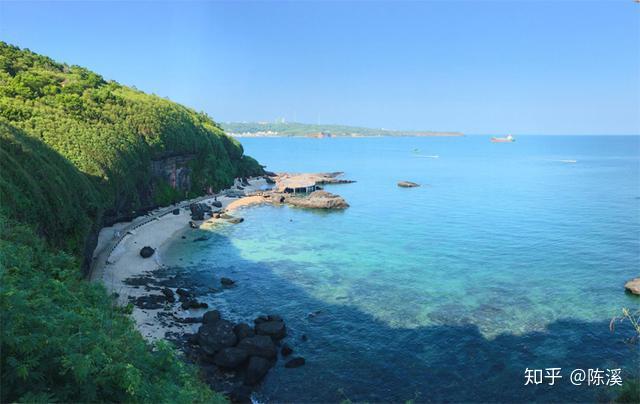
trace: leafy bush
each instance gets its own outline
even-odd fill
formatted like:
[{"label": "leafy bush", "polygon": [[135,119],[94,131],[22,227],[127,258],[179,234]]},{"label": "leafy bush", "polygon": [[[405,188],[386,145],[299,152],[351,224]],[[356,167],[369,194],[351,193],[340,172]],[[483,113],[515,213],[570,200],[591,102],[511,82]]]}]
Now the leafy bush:
[{"label": "leafy bush", "polygon": [[113,306],[103,287],[85,282],[80,278],[76,259],[66,253],[53,251],[26,226],[8,222],[5,217],[0,217],[0,309],[2,313],[1,342],[1,401],[92,402],[96,401],[163,402],[169,398],[177,402],[224,401],[222,397],[211,392],[199,379],[193,368],[177,358],[176,354],[166,342],[150,347],[135,329],[132,321]]}]

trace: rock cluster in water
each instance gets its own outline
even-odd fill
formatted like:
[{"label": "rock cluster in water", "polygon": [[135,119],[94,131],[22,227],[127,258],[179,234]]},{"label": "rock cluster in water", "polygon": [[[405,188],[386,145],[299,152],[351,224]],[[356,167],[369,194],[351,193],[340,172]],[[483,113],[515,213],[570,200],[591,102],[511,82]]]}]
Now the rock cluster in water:
[{"label": "rock cluster in water", "polygon": [[[236,323],[223,319],[219,311],[212,310],[205,313],[202,318],[202,323],[197,332],[187,339],[199,363],[214,365],[219,371],[229,373],[231,377],[239,381],[231,388],[230,396],[232,400],[242,402],[249,401],[249,396],[252,388],[259,384],[276,362],[278,358],[278,347],[287,335],[287,330],[284,320],[278,315],[261,316],[255,319],[253,327],[246,323]],[[288,360],[285,364],[285,368],[295,368],[305,364],[304,358],[298,357]],[[294,352],[288,344],[283,344],[280,350],[283,358]]]}]

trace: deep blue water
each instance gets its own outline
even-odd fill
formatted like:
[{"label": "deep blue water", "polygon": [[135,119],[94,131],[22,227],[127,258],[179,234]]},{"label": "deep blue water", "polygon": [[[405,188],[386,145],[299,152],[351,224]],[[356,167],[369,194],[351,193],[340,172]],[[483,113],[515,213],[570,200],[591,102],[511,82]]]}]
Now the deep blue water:
[{"label": "deep blue water", "polygon": [[[293,349],[308,360],[305,367],[285,370],[281,360],[265,381],[257,396],[264,401],[407,401],[602,401],[615,392],[609,387],[572,386],[567,377],[573,368],[622,368],[626,379],[639,368],[638,347],[623,342],[630,329],[622,327],[612,335],[608,321],[624,307],[639,309],[640,300],[623,292],[623,282],[640,274],[640,137],[575,137],[521,136],[513,144],[491,144],[487,137],[471,136],[458,138],[243,139],[244,150],[274,171],[340,171],[358,183],[326,187],[346,198],[352,207],[342,212],[320,212],[284,207],[247,208],[240,213],[246,220],[240,225],[220,227],[206,243],[193,243],[190,239],[177,241],[165,255],[169,264],[194,263],[187,268],[197,272],[203,284],[217,285],[222,275],[238,279],[238,287],[210,296],[210,303],[235,319],[250,320],[260,313],[278,313],[286,319]],[[524,386],[524,368],[560,367],[564,376],[555,386]],[[422,183],[420,188],[403,189],[396,186],[398,179]]]}]

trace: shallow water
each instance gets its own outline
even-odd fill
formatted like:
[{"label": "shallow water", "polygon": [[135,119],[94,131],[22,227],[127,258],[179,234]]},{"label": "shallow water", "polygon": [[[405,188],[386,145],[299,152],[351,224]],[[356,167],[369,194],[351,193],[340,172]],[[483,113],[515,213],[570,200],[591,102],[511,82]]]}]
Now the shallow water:
[{"label": "shallow water", "polygon": [[[210,296],[210,302],[233,318],[249,320],[259,313],[279,313],[286,319],[294,351],[308,359],[305,367],[284,370],[281,362],[269,374],[257,396],[265,401],[336,401],[346,398],[356,401],[551,401],[578,401],[604,399],[614,391],[607,387],[572,386],[567,377],[573,368],[623,368],[627,378],[640,367],[637,348],[623,342],[628,328],[611,335],[608,320],[623,307],[639,308],[639,299],[623,292],[624,281],[640,274],[640,137],[566,137],[522,136],[513,144],[491,144],[486,137],[471,136],[459,138],[243,139],[244,150],[274,171],[343,171],[358,183],[327,186],[327,190],[343,195],[352,206],[343,212],[320,212],[284,207],[261,207],[242,210],[244,224],[220,227],[207,242],[176,241],[165,254],[168,264],[194,263],[187,267],[197,272],[202,284],[218,285],[221,275],[237,279],[238,287]],[[561,367],[565,378],[553,386],[524,386],[524,368]],[[398,179],[422,183],[420,188],[405,189],[395,186]]]}]

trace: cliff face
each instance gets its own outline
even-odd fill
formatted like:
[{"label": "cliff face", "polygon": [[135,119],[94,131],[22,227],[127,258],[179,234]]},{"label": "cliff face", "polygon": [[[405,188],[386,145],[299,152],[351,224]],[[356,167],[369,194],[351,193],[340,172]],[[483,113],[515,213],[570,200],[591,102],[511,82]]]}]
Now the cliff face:
[{"label": "cliff face", "polygon": [[191,189],[191,174],[192,170],[189,166],[189,163],[197,157],[191,153],[187,155],[183,155],[169,156],[162,158],[151,160],[151,172],[154,177],[163,181],[170,185],[174,189],[181,191],[187,191]]}]

